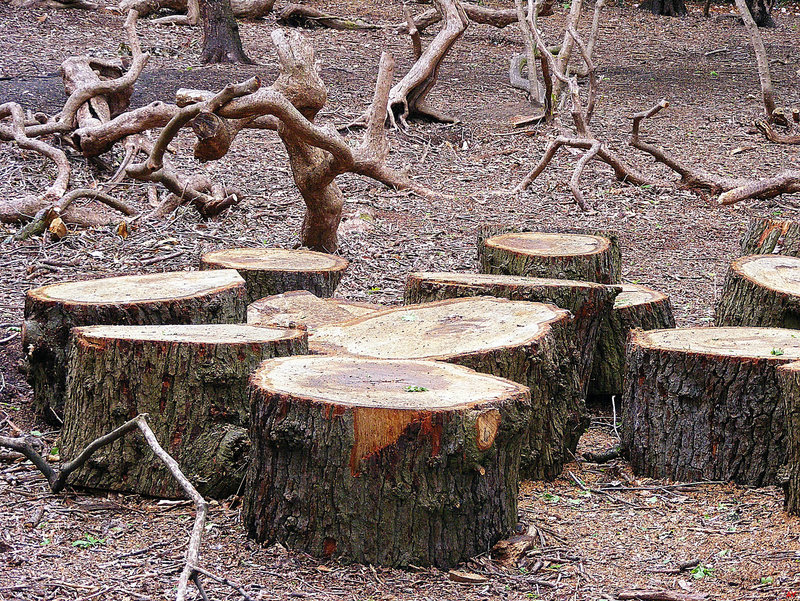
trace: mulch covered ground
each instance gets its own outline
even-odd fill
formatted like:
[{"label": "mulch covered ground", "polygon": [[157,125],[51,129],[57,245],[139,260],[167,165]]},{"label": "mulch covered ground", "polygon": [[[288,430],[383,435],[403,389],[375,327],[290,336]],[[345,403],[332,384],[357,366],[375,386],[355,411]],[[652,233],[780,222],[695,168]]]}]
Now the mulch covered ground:
[{"label": "mulch covered ground", "polygon": [[[351,176],[339,179],[347,199],[340,251],[352,264],[337,293],[353,300],[399,304],[406,273],[413,270],[475,270],[474,229],[483,222],[520,223],[535,227],[610,228],[621,233],[624,281],[646,284],[670,294],[679,325],[708,324],[727,268],[749,216],[798,216],[797,198],[786,197],[720,209],[712,199],[673,189],[638,188],[615,181],[609,168],[592,163],[580,184],[596,214],[580,213],[566,185],[578,157],[564,152],[525,194],[512,197],[495,194],[512,187],[541,155],[553,131],[549,127],[512,128],[508,119],[528,111],[526,98],[507,84],[508,58],[520,49],[518,30],[473,26],[455,46],[431,97],[434,105],[462,120],[458,125],[414,124],[410,135],[391,134],[393,166],[406,167],[423,183],[455,196],[435,203]],[[479,556],[463,568],[485,578],[474,584],[456,583],[437,570],[400,571],[319,561],[278,547],[262,548],[248,541],[238,523],[236,498],[213,506],[203,548],[204,567],[243,584],[256,599],[614,599],[621,590],[643,588],[707,594],[716,599],[790,599],[800,594],[800,521],[782,513],[782,494],[777,488],[751,489],[726,484],[686,486],[635,478],[622,460],[599,466],[576,460],[555,483],[523,483],[519,515],[540,540],[521,565],[508,569]],[[800,148],[769,144],[750,125],[761,112],[758,81],[746,33],[722,5],[706,20],[697,4],[686,19],[657,18],[624,1],[605,10],[595,57],[603,82],[593,130],[646,172],[667,175],[650,160],[625,149],[631,115],[666,97],[672,106],[644,125],[648,138],[696,165],[728,176],[764,176],[800,163]],[[200,166],[191,159],[191,138],[179,137],[177,163],[187,173],[200,171],[245,190],[248,198],[214,221],[203,221],[189,208],[161,221],[136,220],[124,240],[113,229],[75,230],[58,243],[44,238],[0,244],[0,424],[9,420],[53,443],[58,433],[34,422],[28,408],[29,390],[18,370],[21,353],[18,333],[25,289],[62,280],[180,269],[195,269],[201,252],[233,245],[294,246],[304,208],[291,181],[284,151],[273,133],[247,132],[223,160]],[[192,518],[192,506],[122,495],[49,494],[39,474],[9,454],[0,452],[0,599],[164,599],[172,596]],[[110,14],[40,9],[21,10],[2,3],[0,15],[0,103],[16,99],[32,109],[55,112],[64,100],[57,67],[69,55],[117,56],[122,41],[121,18]],[[276,25],[271,17],[241,25],[243,41],[256,66],[199,67],[199,29],[139,23],[144,48],[154,55],[136,90],[134,105],[170,98],[178,87],[218,88],[257,73],[267,83],[277,75],[277,63],[268,34]],[[381,50],[391,49],[402,75],[412,62],[408,40],[389,29],[356,32],[310,31],[329,91],[329,104],[319,120],[341,126],[361,114],[369,100]],[[777,29],[763,31],[779,99],[785,104],[800,104],[800,4],[788,3],[776,7]],[[0,194],[10,196],[40,191],[54,174],[41,158],[4,143],[0,148]],[[313,2],[328,11],[387,24],[402,21],[401,3]],[[615,442],[611,418],[600,410],[579,450],[603,450]],[[111,173],[74,155],[75,183],[103,182]],[[145,184],[122,185],[114,192],[142,210],[149,208]],[[567,7],[557,6],[556,16],[541,21],[548,40],[556,43]],[[237,598],[234,591],[206,581],[213,599]],[[0,225],[0,241],[16,228]],[[120,157],[108,155],[112,171]]]}]

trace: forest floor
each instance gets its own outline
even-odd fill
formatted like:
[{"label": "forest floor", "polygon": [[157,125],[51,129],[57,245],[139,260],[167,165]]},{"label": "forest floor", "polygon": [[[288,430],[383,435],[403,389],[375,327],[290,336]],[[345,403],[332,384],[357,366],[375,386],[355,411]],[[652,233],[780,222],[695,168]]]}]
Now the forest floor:
[{"label": "forest floor", "polygon": [[[709,198],[674,189],[640,188],[616,181],[608,167],[590,163],[580,184],[595,213],[581,214],[566,185],[578,156],[562,153],[524,195],[499,197],[491,192],[511,188],[540,157],[553,131],[546,126],[514,129],[508,120],[529,110],[525,96],[508,85],[508,59],[521,48],[517,29],[472,26],[454,48],[431,96],[434,105],[462,120],[458,125],[413,124],[410,137],[391,133],[393,166],[406,166],[421,182],[454,196],[434,203],[351,176],[339,178],[347,200],[339,252],[352,263],[336,294],[354,300],[398,304],[408,271],[475,271],[475,229],[482,223],[514,223],[536,228],[570,227],[614,229],[621,235],[624,281],[648,285],[670,295],[679,325],[708,325],[729,262],[738,255],[739,240],[750,216],[799,216],[798,198],[785,197],[721,209]],[[203,547],[202,565],[242,584],[255,599],[615,599],[622,590],[638,588],[707,595],[712,599],[792,599],[800,594],[800,520],[782,513],[782,493],[775,487],[755,489],[727,484],[684,486],[634,477],[621,460],[602,465],[576,461],[554,483],[524,482],[520,494],[520,516],[543,536],[527,566],[501,569],[482,556],[463,567],[486,578],[477,584],[459,584],[438,570],[403,571],[317,560],[276,546],[265,549],[247,540],[238,522],[236,498],[213,505]],[[762,111],[754,60],[744,28],[729,16],[732,6],[714,7],[714,17],[705,20],[697,3],[685,19],[658,18],[621,2],[605,10],[596,51],[601,93],[594,123],[595,132],[646,172],[671,176],[626,146],[631,115],[667,97],[672,106],[644,125],[646,137],[695,165],[724,175],[763,176],[800,164],[800,148],[767,143],[751,126]],[[274,133],[245,132],[223,160],[200,166],[191,159],[189,136],[178,138],[176,163],[187,172],[201,172],[244,189],[248,198],[213,221],[203,221],[189,208],[161,221],[137,220],[124,240],[113,227],[73,231],[59,242],[41,238],[0,244],[0,432],[8,419],[54,443],[58,433],[34,422],[29,407],[29,390],[18,370],[21,354],[18,332],[26,289],[63,280],[197,267],[200,253],[234,245],[293,246],[297,240],[304,206],[290,179],[285,152]],[[190,506],[125,495],[49,494],[39,474],[7,453],[0,455],[0,599],[168,599],[173,592],[193,514]],[[54,113],[64,101],[57,68],[70,55],[117,56],[122,41],[121,18],[113,14],[14,8],[2,2],[0,12],[0,103],[15,99],[31,109]],[[256,66],[198,66],[200,29],[139,23],[143,46],[154,55],[137,87],[133,105],[172,98],[177,87],[219,88],[257,73],[267,83],[277,75],[277,62],[268,33],[277,26],[272,17],[241,24],[242,39]],[[366,31],[310,30],[330,96],[320,121],[341,126],[359,115],[369,103],[381,50],[392,50],[402,75],[412,62],[408,40],[390,28]],[[763,31],[778,96],[783,104],[800,105],[800,3],[784,3],[776,7],[777,28]],[[9,196],[40,191],[53,174],[45,160],[6,144],[0,146],[0,194]],[[402,21],[401,2],[325,1],[326,10],[386,24]],[[611,417],[599,410],[579,450],[604,450],[614,442]],[[77,183],[101,182],[111,174],[73,155]],[[136,207],[147,208],[146,185],[132,183],[114,191]],[[557,5],[555,16],[540,21],[551,44],[559,37],[566,9]],[[237,599],[233,591],[206,581],[212,599]],[[16,228],[0,225],[0,241]],[[586,31],[592,12],[585,10],[581,27]],[[697,566],[680,571],[684,561]]]}]

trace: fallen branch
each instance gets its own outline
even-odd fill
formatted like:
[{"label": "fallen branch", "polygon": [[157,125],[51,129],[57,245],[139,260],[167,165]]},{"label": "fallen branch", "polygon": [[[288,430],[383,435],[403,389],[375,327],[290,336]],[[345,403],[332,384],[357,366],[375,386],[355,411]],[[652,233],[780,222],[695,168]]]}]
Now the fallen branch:
[{"label": "fallen branch", "polygon": [[146,414],[141,414],[125,423],[111,432],[91,442],[72,460],[63,465],[57,470],[52,467],[34,447],[33,443],[29,437],[19,437],[13,438],[0,436],[0,446],[20,453],[30,460],[45,477],[52,493],[57,493],[63,490],[71,474],[84,465],[97,450],[121,438],[129,432],[138,429],[153,452],[164,464],[195,505],[196,515],[185,557],[185,564],[179,577],[176,601],[185,601],[189,580],[195,578],[198,571],[200,548],[208,510],[208,504],[184,475],[176,461],[162,448],[148,424],[146,418]]},{"label": "fallen branch", "polygon": [[297,4],[289,4],[278,14],[277,23],[284,26],[308,28],[323,27],[332,29],[349,31],[356,30],[382,29],[382,26],[356,19],[348,19],[323,12],[308,6]]}]

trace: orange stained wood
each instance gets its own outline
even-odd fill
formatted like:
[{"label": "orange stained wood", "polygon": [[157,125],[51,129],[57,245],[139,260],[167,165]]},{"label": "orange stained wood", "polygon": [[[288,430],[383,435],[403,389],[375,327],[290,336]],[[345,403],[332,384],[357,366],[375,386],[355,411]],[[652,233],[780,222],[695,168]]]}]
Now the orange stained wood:
[{"label": "orange stained wood", "polygon": [[380,450],[395,444],[411,424],[421,422],[420,435],[429,436],[431,440],[432,455],[439,455],[441,447],[441,417],[428,411],[421,411],[360,407],[354,407],[353,412],[354,434],[354,443],[351,453],[350,465],[351,475],[357,476],[360,470],[360,462],[365,458],[376,453]]},{"label": "orange stained wood", "polygon": [[759,244],[763,244],[767,237],[776,229],[780,229],[782,238],[788,231],[790,224],[789,222],[781,222],[778,224],[771,225],[765,229],[759,239]]},{"label": "orange stained wood", "polygon": [[492,446],[497,434],[501,420],[500,410],[494,409],[485,412],[478,417],[475,424],[476,432],[476,443],[479,450],[486,451]]}]

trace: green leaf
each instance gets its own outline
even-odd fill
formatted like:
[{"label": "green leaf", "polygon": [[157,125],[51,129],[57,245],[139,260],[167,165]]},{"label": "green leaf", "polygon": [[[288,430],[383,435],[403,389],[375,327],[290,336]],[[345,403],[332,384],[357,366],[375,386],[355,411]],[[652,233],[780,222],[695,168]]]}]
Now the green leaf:
[{"label": "green leaf", "polygon": [[420,386],[414,385],[410,385],[405,388],[405,392],[410,392],[414,393],[419,392],[424,392],[428,390],[427,388]]}]

